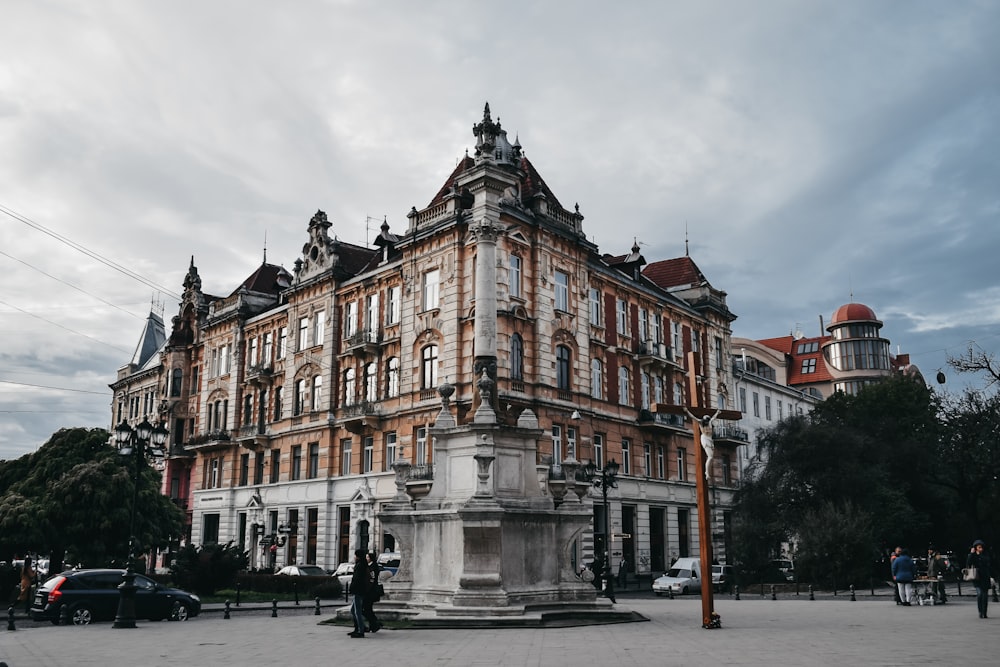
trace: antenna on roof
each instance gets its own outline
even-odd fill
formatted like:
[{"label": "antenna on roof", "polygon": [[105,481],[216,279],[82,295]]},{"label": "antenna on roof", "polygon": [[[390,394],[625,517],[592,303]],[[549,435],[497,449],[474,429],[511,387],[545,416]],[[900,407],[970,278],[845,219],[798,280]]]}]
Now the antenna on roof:
[{"label": "antenna on roof", "polygon": [[689,247],[688,232],[688,228],[687,221],[685,221],[685,256],[689,258]]},{"label": "antenna on roof", "polygon": [[263,263],[266,264],[267,262],[267,231],[265,228],[264,233],[263,258]]},{"label": "antenna on roof", "polygon": [[369,233],[372,229],[370,225],[372,221],[378,222],[376,217],[368,215],[366,217],[366,234],[365,245],[368,246],[369,244]]}]

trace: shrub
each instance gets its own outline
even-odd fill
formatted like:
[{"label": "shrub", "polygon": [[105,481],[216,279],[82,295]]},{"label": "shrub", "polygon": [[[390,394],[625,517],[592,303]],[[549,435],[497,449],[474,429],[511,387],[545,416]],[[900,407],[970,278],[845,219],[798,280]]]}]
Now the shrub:
[{"label": "shrub", "polygon": [[210,544],[199,547],[188,545],[179,550],[171,567],[172,579],[178,587],[204,595],[211,595],[216,590],[223,588],[232,588],[235,584],[238,573],[246,568],[249,560],[246,552],[242,551],[231,542],[224,545]]}]

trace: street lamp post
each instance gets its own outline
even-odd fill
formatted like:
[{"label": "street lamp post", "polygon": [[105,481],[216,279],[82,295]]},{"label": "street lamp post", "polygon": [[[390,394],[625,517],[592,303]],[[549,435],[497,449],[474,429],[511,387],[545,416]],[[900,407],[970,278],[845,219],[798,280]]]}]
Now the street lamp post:
[{"label": "street lamp post", "polygon": [[134,456],[134,484],[129,527],[129,549],[126,568],[122,583],[118,587],[120,595],[117,613],[113,624],[114,628],[136,628],[135,597],[136,593],[134,565],[136,543],[135,532],[135,518],[141,472],[148,455],[158,459],[164,456],[163,447],[168,435],[168,430],[161,425],[154,426],[144,417],[143,421],[133,429],[124,421],[115,429],[115,438],[121,456]]},{"label": "street lamp post", "polygon": [[[589,480],[592,485],[601,491],[603,504],[605,529],[603,563],[601,575],[605,570],[610,574],[611,564],[610,560],[612,533],[608,497],[608,488],[617,488],[616,478],[619,471],[619,464],[612,458],[605,467],[599,470],[593,460],[589,460],[582,469],[582,473],[585,480]],[[608,575],[607,582],[607,596],[614,600],[612,578]]]}]

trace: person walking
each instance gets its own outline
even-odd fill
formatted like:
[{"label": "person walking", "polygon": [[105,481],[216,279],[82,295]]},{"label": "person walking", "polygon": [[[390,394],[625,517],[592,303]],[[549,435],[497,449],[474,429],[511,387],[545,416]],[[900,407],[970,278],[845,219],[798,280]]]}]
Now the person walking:
[{"label": "person walking", "polygon": [[616,603],[616,599],[614,589],[614,576],[610,560],[606,553],[603,563],[602,576],[605,583],[605,596],[610,599],[612,603]]},{"label": "person walking", "polygon": [[366,594],[369,584],[366,551],[358,548],[355,552],[355,563],[349,590],[354,597],[352,603],[351,612],[354,623],[354,630],[349,634],[353,638],[365,638],[365,628],[364,607]]},{"label": "person walking", "polygon": [[903,606],[911,606],[911,602],[915,572],[914,562],[910,556],[907,549],[902,549],[900,554],[892,561],[892,573],[898,589],[900,599]]},{"label": "person walking", "polygon": [[20,580],[20,589],[17,601],[25,603],[25,610],[29,612],[32,601],[31,589],[35,578],[35,571],[34,562],[30,553],[26,553],[22,565]]},{"label": "person walking", "polygon": [[986,552],[984,541],[977,538],[974,542],[966,563],[966,568],[975,568],[975,577],[971,580],[976,590],[977,603],[979,614],[979,618],[983,619],[987,618],[987,610],[991,577],[989,556]]},{"label": "person walking", "polygon": [[382,568],[378,565],[376,555],[372,552],[366,553],[366,561],[368,576],[368,586],[365,595],[363,607],[363,615],[368,624],[368,629],[373,633],[378,632],[382,626],[374,611],[373,605],[381,599],[380,590],[381,585],[379,577]]},{"label": "person walking", "polygon": [[934,545],[929,545],[928,550],[928,566],[927,577],[933,580],[931,587],[931,592],[934,600],[939,604],[946,604],[947,598],[943,579],[946,569],[944,560],[939,552],[935,549]]}]

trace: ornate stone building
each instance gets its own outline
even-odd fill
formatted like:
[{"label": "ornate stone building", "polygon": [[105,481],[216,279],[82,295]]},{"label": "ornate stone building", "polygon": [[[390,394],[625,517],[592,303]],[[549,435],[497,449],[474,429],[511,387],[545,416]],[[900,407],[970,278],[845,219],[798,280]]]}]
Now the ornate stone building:
[{"label": "ornate stone building", "polygon": [[[357,547],[393,550],[394,538],[384,531],[378,514],[397,492],[392,463],[401,456],[412,462],[411,477],[428,481],[449,471],[436,469],[431,428],[441,409],[438,386],[454,386],[451,405],[459,425],[470,421],[477,406],[476,380],[484,370],[497,383],[491,399],[499,420],[513,426],[524,409],[531,409],[547,437],[537,450],[540,480],[569,453],[602,466],[613,458],[621,463],[618,484],[609,495],[611,526],[606,526],[597,490],[593,526],[576,547],[575,561],[585,562],[611,537],[611,558],[640,573],[662,572],[673,556],[698,555],[694,449],[689,421],[657,410],[657,404],[689,405],[688,374],[698,376],[702,405],[732,407],[731,314],[723,292],[712,287],[688,256],[647,264],[636,245],[623,255],[602,254],[586,237],[579,207],[565,208],[520,148],[492,118],[488,107],[475,127],[476,155],[464,157],[426,207],[409,211],[407,228],[396,234],[386,222],[371,249],[337,241],[325,214],[319,210],[308,223],[303,250],[290,271],[265,262],[227,298],[204,294],[193,259],[185,280],[183,298],[160,356],[158,417],[169,425],[171,446],[164,473],[164,491],[187,509],[193,543],[234,542],[249,550],[254,568],[302,562],[333,568]],[[733,423],[718,425],[711,487],[715,516],[712,540],[717,558],[725,559],[731,493],[739,480],[735,449],[746,441],[746,432]],[[469,227],[474,221],[476,232],[496,234],[496,294],[476,295],[477,239]],[[474,333],[476,307],[496,308],[496,332]],[[115,405],[129,404],[129,384],[119,377]],[[496,350],[474,350],[474,340],[495,340]],[[698,368],[686,368],[690,351],[698,352]],[[142,418],[142,414],[116,412],[116,420]]]}]

